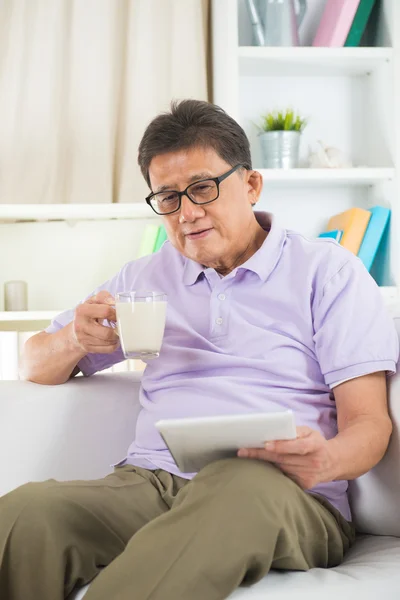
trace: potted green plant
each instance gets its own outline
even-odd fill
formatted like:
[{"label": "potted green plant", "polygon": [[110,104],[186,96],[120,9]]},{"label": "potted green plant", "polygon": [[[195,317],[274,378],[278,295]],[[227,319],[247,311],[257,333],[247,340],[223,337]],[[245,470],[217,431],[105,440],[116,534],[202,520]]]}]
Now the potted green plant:
[{"label": "potted green plant", "polygon": [[275,111],[269,112],[262,116],[261,125],[258,126],[263,158],[264,168],[294,168],[298,166],[299,156],[300,136],[306,124],[306,119],[301,117],[290,108],[285,111]]}]

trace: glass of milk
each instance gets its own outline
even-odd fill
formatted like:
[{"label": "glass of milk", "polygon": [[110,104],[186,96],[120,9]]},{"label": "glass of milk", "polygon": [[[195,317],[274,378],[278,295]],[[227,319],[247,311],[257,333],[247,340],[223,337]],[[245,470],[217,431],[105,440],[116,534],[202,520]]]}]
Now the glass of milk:
[{"label": "glass of milk", "polygon": [[138,358],[145,360],[157,358],[161,349],[166,319],[167,297],[163,292],[155,291],[130,291],[116,293],[116,302],[117,330],[125,358]]}]

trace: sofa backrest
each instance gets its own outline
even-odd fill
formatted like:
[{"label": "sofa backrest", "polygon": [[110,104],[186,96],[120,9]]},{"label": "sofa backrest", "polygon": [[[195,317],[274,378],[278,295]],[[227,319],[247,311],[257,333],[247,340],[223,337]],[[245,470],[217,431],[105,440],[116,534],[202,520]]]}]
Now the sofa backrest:
[{"label": "sofa backrest", "polygon": [[[389,409],[393,424],[393,431],[388,449],[384,457],[377,466],[366,474],[350,483],[349,488],[349,496],[355,524],[358,532],[380,535],[388,535],[400,537],[400,369],[396,374],[388,379],[389,403]],[[390,311],[394,319],[397,331],[400,338],[400,305],[390,307]]]},{"label": "sofa backrest", "polygon": [[89,378],[77,377],[62,385],[40,385],[25,381],[0,381],[0,496],[29,481],[42,481],[52,477],[61,480],[101,478],[112,471],[110,465],[124,458],[128,447],[135,437],[136,421],[140,408],[139,399],[140,375],[134,372],[99,374]]}]

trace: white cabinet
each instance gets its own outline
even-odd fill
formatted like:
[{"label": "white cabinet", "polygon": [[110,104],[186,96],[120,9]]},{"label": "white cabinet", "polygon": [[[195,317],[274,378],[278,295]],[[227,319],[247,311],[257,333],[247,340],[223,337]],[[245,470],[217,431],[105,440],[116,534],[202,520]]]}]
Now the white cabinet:
[{"label": "white cabinet", "polygon": [[[342,48],[323,48],[310,46],[324,6],[324,0],[308,0],[308,12],[300,33],[302,47],[258,47],[252,45],[251,27],[244,0],[213,0],[212,9],[213,43],[213,100],[239,122],[250,139],[254,167],[264,175],[264,189],[258,208],[272,212],[281,224],[310,236],[316,236],[325,229],[330,216],[355,206],[368,208],[376,204],[390,207],[392,211],[390,234],[385,253],[387,259],[372,273],[381,286],[397,286],[400,281],[400,247],[398,243],[400,194],[399,176],[400,156],[400,2],[396,0],[382,0],[372,47]],[[291,107],[309,119],[302,136],[300,155],[300,168],[288,171],[263,169],[256,125],[260,115],[272,109]],[[353,168],[340,170],[310,169],[306,165],[309,149],[316,147],[317,140],[339,148],[352,160]]]}]

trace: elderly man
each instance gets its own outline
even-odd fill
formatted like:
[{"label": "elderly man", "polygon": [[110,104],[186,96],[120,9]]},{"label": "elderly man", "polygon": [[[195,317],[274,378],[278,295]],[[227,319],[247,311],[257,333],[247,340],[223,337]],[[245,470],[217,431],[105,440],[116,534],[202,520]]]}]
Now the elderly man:
[{"label": "elderly man", "polygon": [[[59,600],[96,577],[87,595],[87,600],[223,600],[240,584],[251,585],[272,569],[302,570],[338,565],[355,538],[347,496],[347,481],[367,472],[383,457],[392,430],[387,410],[386,375],[394,373],[398,356],[397,337],[376,285],[358,259],[333,241],[309,239],[278,226],[269,214],[253,211],[263,187],[260,174],[252,169],[249,144],[243,129],[218,106],[188,99],[172,105],[171,112],[157,116],[147,127],[139,148],[139,165],[150,188],[149,207],[162,216],[169,238],[158,253],[127,264],[74,310],[59,315],[47,330],[28,340],[25,355],[26,378],[42,384],[62,384],[80,371],[87,377],[124,359],[116,334],[103,320],[115,320],[114,293],[135,289],[163,290],[168,296],[167,324],[159,358],[148,363],[142,380],[141,409],[134,441],[114,472],[102,480],[29,483],[0,499],[0,597],[9,600]],[[292,408],[299,429],[296,440],[274,442],[256,450],[242,449],[235,458],[213,462],[196,474],[181,474],[153,424],[160,418],[256,412]]]}]

